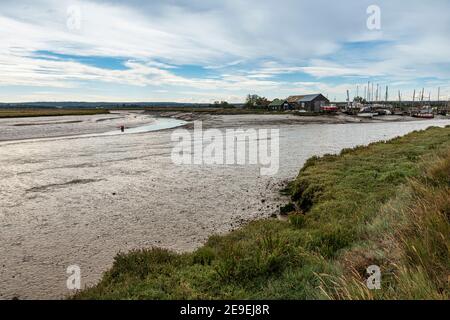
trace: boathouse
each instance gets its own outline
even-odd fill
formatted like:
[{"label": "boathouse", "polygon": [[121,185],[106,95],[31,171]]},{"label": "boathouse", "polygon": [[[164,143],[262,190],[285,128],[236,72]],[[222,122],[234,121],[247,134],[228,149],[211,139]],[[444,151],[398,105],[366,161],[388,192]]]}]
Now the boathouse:
[{"label": "boathouse", "polygon": [[321,94],[311,94],[307,95],[301,95],[291,96],[286,99],[291,108],[299,110],[304,110],[308,112],[320,112],[322,107],[328,105],[330,102],[326,97]]}]

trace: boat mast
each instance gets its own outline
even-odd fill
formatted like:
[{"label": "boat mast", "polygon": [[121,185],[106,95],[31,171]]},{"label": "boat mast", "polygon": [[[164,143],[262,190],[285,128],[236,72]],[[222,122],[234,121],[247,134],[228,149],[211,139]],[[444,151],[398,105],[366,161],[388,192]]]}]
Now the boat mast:
[{"label": "boat mast", "polygon": [[371,99],[373,103],[374,97],[374,85],[372,82],[372,84]]},{"label": "boat mast", "polygon": [[438,87],[438,96],[437,100],[438,102],[438,106],[440,103],[440,87]]},{"label": "boat mast", "polygon": [[438,92],[437,107],[437,112],[439,113],[441,108],[440,107],[440,87],[438,87]]},{"label": "boat mast", "polygon": [[379,91],[379,84],[377,84],[376,93],[376,100],[378,103]]},{"label": "boat mast", "polygon": [[423,108],[424,100],[424,89],[423,87],[421,97],[421,102]]},{"label": "boat mast", "polygon": [[350,110],[350,101],[349,90],[347,90],[347,110]]},{"label": "boat mast", "polygon": [[388,101],[388,86],[386,86],[385,98],[386,104]]}]

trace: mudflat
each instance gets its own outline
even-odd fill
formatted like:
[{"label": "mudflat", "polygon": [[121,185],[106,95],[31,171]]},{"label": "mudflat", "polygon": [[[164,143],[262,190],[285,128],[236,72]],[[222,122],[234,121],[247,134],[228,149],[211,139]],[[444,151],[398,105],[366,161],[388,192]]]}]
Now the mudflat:
[{"label": "mudflat", "polygon": [[[8,126],[8,141],[0,143],[0,166],[2,170],[0,184],[0,278],[0,298],[61,298],[72,293],[66,287],[66,268],[71,265],[80,265],[83,286],[94,284],[111,265],[115,254],[133,249],[154,246],[167,248],[180,252],[193,250],[202,244],[211,234],[228,232],[248,221],[268,217],[279,212],[279,206],[286,200],[278,193],[286,180],[294,178],[306,160],[311,156],[338,152],[342,149],[387,139],[431,126],[444,126],[450,124],[450,120],[332,124],[308,123],[283,123],[279,117],[220,115],[203,119],[205,128],[280,128],[280,168],[276,176],[261,176],[257,165],[232,166],[176,165],[171,161],[173,129],[161,131],[113,136],[84,136],[74,137],[74,133],[85,134],[91,129],[69,129],[71,137],[63,137],[64,128],[96,125],[103,116],[51,118],[52,124],[14,126],[10,124],[46,122],[50,119],[7,119],[0,123],[1,130]],[[151,115],[126,113],[117,117],[130,117],[135,126],[150,123],[155,120]],[[122,120],[104,120],[102,132],[112,129]],[[25,140],[46,131],[46,139]],[[75,118],[84,120],[74,123]]]}]

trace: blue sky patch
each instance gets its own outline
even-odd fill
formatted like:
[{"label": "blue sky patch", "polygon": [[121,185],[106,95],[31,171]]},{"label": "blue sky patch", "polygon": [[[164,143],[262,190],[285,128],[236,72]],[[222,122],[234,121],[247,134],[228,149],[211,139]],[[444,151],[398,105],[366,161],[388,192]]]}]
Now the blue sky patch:
[{"label": "blue sky patch", "polygon": [[58,60],[67,61],[71,61],[95,67],[104,69],[117,70],[124,70],[128,69],[124,64],[128,59],[112,57],[92,56],[82,56],[63,54],[53,52],[49,51],[42,50],[38,51],[35,51],[33,57],[38,59],[51,60],[60,61]]}]

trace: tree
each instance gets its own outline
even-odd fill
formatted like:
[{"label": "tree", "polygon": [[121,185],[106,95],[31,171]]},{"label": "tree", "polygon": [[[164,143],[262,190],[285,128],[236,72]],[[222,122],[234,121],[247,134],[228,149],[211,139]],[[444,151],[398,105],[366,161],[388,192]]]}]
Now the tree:
[{"label": "tree", "polygon": [[250,94],[248,95],[247,95],[245,107],[248,108],[266,108],[270,103],[270,102],[267,98],[258,96],[259,95],[254,94]]},{"label": "tree", "polygon": [[354,102],[365,104],[367,103],[366,99],[363,98],[359,96],[358,96],[354,98]]},{"label": "tree", "polygon": [[235,106],[231,104],[230,104],[226,101],[215,101],[213,106],[215,107],[224,108],[234,108]]}]

